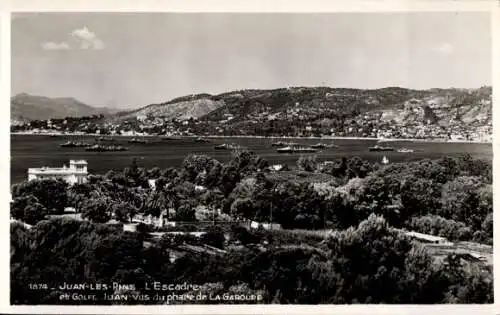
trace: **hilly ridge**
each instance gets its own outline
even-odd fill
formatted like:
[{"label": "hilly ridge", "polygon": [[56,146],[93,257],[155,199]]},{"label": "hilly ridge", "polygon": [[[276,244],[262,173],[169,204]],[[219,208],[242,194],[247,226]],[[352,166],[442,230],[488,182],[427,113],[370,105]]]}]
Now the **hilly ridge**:
[{"label": "hilly ridge", "polygon": [[[109,133],[138,132],[157,134],[243,136],[345,136],[386,138],[491,139],[492,131],[492,87],[484,87],[473,89],[439,89],[417,90],[394,87],[368,90],[362,89],[319,87],[290,87],[266,90],[255,89],[232,91],[216,95],[206,94],[189,95],[173,99],[164,103],[148,105],[135,110],[110,114],[88,123],[85,128]],[[45,117],[54,118],[54,104],[58,104],[57,108],[59,115],[68,116],[77,114],[84,116],[102,112],[72,99],[57,99],[39,98],[35,106],[25,100],[21,103],[18,96],[12,99],[13,115],[19,102],[25,109],[32,105],[32,111],[39,120]],[[46,110],[43,99],[51,105]],[[43,110],[42,115],[36,112]]]},{"label": "hilly ridge", "polygon": [[73,98],[69,97],[49,98],[50,97],[32,95],[25,93],[15,95],[11,99],[11,120],[16,121],[37,120],[70,117],[78,117],[105,114],[110,114],[110,110],[106,108],[98,108],[87,105]]},{"label": "hilly ridge", "polygon": [[281,113],[295,109],[304,113],[309,116],[316,114],[348,116],[353,116],[373,109],[392,108],[400,105],[407,99],[413,97],[422,97],[425,92],[395,88],[388,88],[376,90],[339,89],[319,87],[317,88],[297,87],[263,91],[253,90],[219,96],[225,99],[227,106],[219,109],[207,115],[204,119],[211,120],[223,119],[223,115],[228,113],[235,116],[235,121],[245,120],[252,116],[257,116],[262,113]]},{"label": "hilly ridge", "polygon": [[285,111],[290,108],[297,107],[304,109],[316,109],[316,111],[329,110],[335,110],[342,112],[351,110],[355,113],[363,112],[371,109],[389,107],[396,105],[402,105],[404,101],[412,97],[423,97],[430,92],[393,87],[376,90],[366,90],[339,88],[315,87],[294,87],[268,90],[243,90],[224,93],[216,95],[202,94],[180,97],[164,103],[148,105],[139,109],[121,113],[115,117],[124,120],[144,115],[163,116],[170,119],[175,118],[181,119],[190,117],[201,118],[207,121],[223,119],[225,115],[230,114],[234,116],[236,121],[245,120],[248,115],[253,115],[265,112],[273,113]]},{"label": "hilly ridge", "polygon": [[160,104],[152,104],[139,109],[127,112],[123,112],[116,116],[117,119],[128,119],[143,116],[154,116],[163,117],[167,119],[185,119],[202,117],[216,109],[225,106],[225,102],[222,100],[214,100],[210,95],[202,94],[203,95],[189,96],[175,99],[169,102]]},{"label": "hilly ridge", "polygon": [[231,124],[259,121],[291,119],[312,122],[328,119],[342,121],[346,119],[354,119],[361,115],[379,115],[382,120],[429,122],[435,124],[446,124],[450,119],[459,120],[465,123],[487,123],[491,118],[491,87],[467,90],[461,89],[442,89],[416,90],[394,87],[371,90],[319,87],[294,87],[269,90],[241,90],[215,95],[205,94],[193,95],[177,98],[165,103],[149,105],[140,109],[120,114],[119,120],[131,119],[141,115],[155,117],[186,119],[193,117],[205,122],[223,122],[228,116],[232,117]]},{"label": "hilly ridge", "polygon": [[[439,89],[419,90],[391,87],[370,90],[362,89],[319,87],[289,87],[269,90],[239,90],[216,95],[204,94],[184,96],[165,103],[152,105],[118,116],[107,127],[117,130],[147,130],[152,133],[168,133],[233,136],[237,135],[260,136],[319,136],[326,135],[339,136],[405,138],[424,138],[489,139],[492,133],[492,87],[484,87],[477,89]],[[181,121],[195,117],[196,123],[176,124],[172,125],[168,122],[173,119]],[[134,122],[140,116],[141,123]]]}]

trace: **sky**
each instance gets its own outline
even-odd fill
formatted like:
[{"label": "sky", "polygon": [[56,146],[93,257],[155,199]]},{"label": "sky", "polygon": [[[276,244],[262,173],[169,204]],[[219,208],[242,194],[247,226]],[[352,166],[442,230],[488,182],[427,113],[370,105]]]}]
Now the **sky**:
[{"label": "sky", "polygon": [[323,86],[372,89],[393,86],[419,89],[436,88],[474,88],[492,84],[491,39],[490,13],[478,12],[422,12],[418,13],[326,13],[322,14],[288,13],[28,13],[12,15],[11,43],[11,91],[13,95],[23,92],[51,97],[73,97],[89,105],[126,109],[164,102],[176,97],[199,93],[217,94],[234,90],[256,88],[263,89],[293,86]]}]

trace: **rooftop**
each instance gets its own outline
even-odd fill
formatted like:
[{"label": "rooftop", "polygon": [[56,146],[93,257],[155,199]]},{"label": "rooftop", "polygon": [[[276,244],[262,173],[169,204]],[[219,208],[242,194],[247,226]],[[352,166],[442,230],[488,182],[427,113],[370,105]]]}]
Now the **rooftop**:
[{"label": "rooftop", "polygon": [[28,173],[35,174],[33,173],[44,174],[63,174],[82,173],[86,173],[86,171],[84,170],[76,170],[75,165],[83,164],[86,165],[88,164],[86,160],[70,160],[70,166],[63,165],[63,167],[51,167],[45,166],[37,168],[30,168],[28,169]]},{"label": "rooftop", "polygon": [[88,164],[86,160],[70,160],[70,164]]},{"label": "rooftop", "polygon": [[432,235],[415,232],[405,232],[406,235],[412,237],[414,237],[431,241],[446,241],[446,238],[441,237]]},{"label": "rooftop", "polygon": [[75,168],[63,167],[55,167],[57,168],[49,167],[43,167],[39,168],[30,168],[28,169],[28,173],[35,174],[33,173],[44,174],[63,174],[82,173],[87,173],[86,171],[82,170],[76,170]]}]

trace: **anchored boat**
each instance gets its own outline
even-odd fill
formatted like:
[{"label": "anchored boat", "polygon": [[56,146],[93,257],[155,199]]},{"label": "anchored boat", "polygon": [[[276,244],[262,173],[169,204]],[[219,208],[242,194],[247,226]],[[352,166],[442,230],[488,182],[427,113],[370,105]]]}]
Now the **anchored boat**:
[{"label": "anchored boat", "polygon": [[96,144],[90,147],[86,148],[86,151],[93,152],[104,152],[123,151],[127,151],[128,149],[128,148],[121,146],[105,146]]},{"label": "anchored boat", "polygon": [[113,138],[109,137],[101,137],[103,136],[96,138],[96,141],[103,142],[110,142],[117,141]]},{"label": "anchored boat", "polygon": [[211,141],[209,140],[201,137],[197,137],[195,140],[195,142],[200,143],[208,143]]},{"label": "anchored boat", "polygon": [[214,149],[217,150],[235,150],[241,148],[237,145],[233,144],[229,144],[223,143],[225,144],[222,144],[214,146]]},{"label": "anchored boat", "polygon": [[322,149],[327,148],[327,145],[322,143],[316,143],[318,144],[314,144],[310,146],[311,148],[316,149]]},{"label": "anchored boat", "polygon": [[128,143],[144,144],[148,143],[148,141],[146,140],[139,139],[135,138],[131,138],[133,139],[128,140]]},{"label": "anchored boat", "polygon": [[414,151],[413,149],[405,148],[401,148],[397,150],[397,152],[402,153],[413,153]]},{"label": "anchored boat", "polygon": [[385,146],[376,145],[372,147],[369,147],[369,151],[383,152],[388,151],[392,151],[396,150],[393,148],[395,147]]},{"label": "anchored boat", "polygon": [[280,147],[293,146],[297,146],[298,144],[299,143],[289,142],[277,141],[279,142],[272,143],[271,146],[276,147]]},{"label": "anchored boat", "polygon": [[71,148],[78,147],[87,147],[91,146],[91,144],[83,142],[78,142],[68,141],[60,145],[62,147],[67,147]]},{"label": "anchored boat", "polygon": [[300,147],[288,146],[286,147],[277,149],[276,151],[279,153],[314,153],[318,151],[319,150],[309,147]]}]

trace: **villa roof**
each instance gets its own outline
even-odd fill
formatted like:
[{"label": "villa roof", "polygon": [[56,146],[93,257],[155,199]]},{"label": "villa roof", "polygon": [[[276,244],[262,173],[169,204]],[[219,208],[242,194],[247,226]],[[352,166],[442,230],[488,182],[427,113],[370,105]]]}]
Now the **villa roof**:
[{"label": "villa roof", "polygon": [[415,232],[406,232],[405,234],[411,237],[414,237],[427,240],[430,241],[444,241],[447,239],[442,237],[432,235]]},{"label": "villa roof", "polygon": [[70,163],[77,164],[88,164],[86,160],[70,160]]},{"label": "villa roof", "polygon": [[85,173],[85,171],[77,170],[70,168],[64,168],[59,167],[55,168],[49,167],[42,167],[40,168],[30,168],[28,169],[28,173],[35,174],[70,174],[81,173]]},{"label": "villa roof", "polygon": [[[55,175],[76,174],[82,174],[87,172],[83,170],[78,170],[73,167],[68,167],[65,165],[62,167],[49,167],[45,166],[37,168],[28,168],[28,173],[33,174]],[[70,164],[89,164],[84,160],[70,160]]]}]

